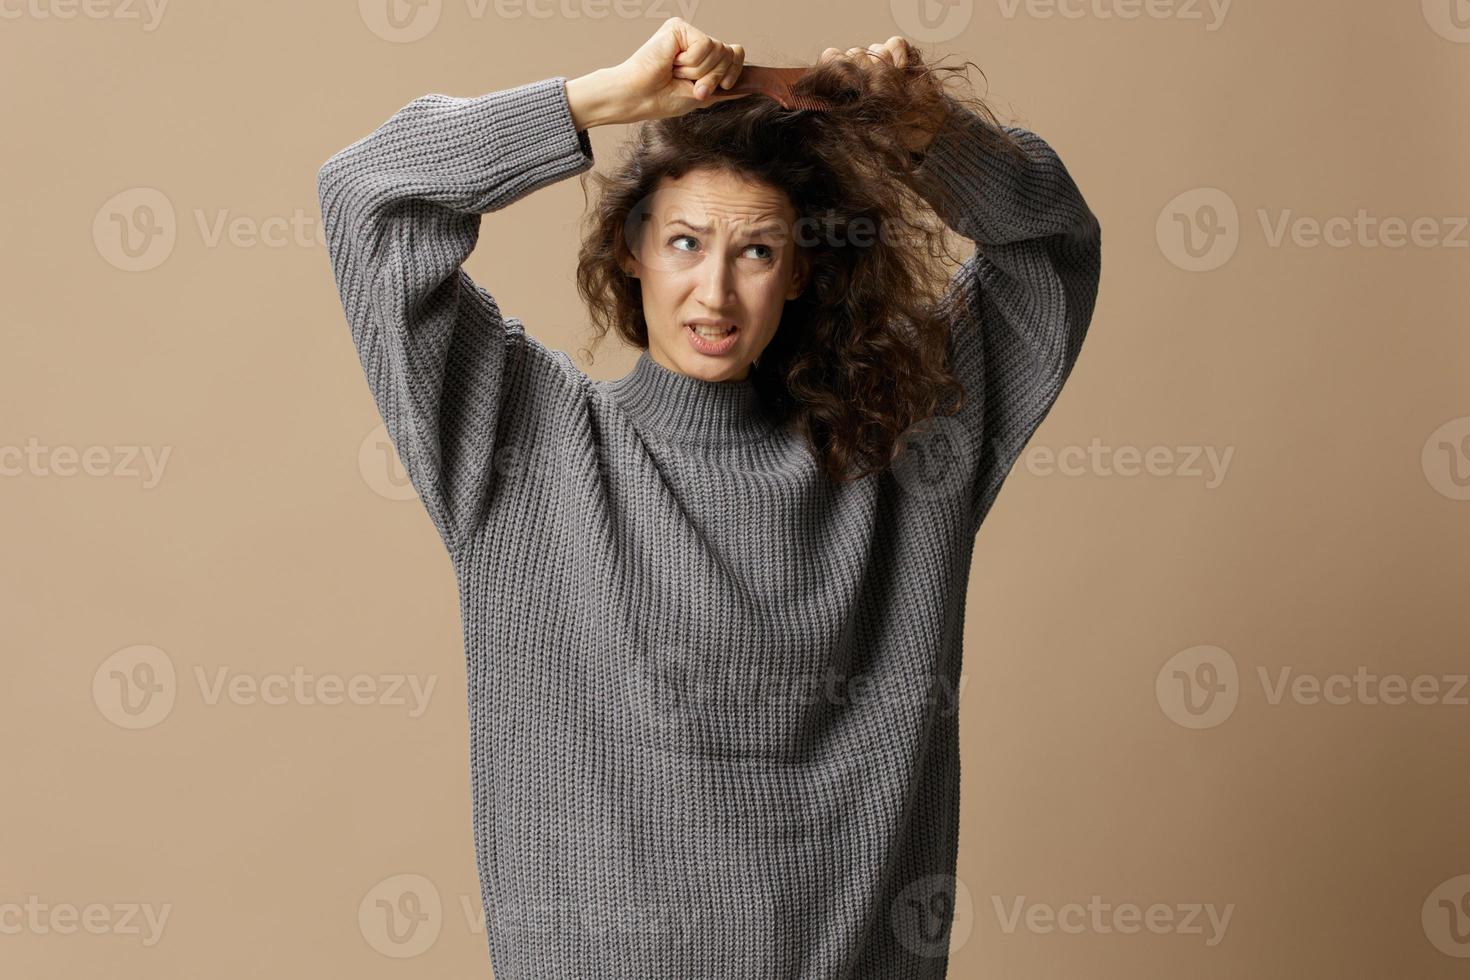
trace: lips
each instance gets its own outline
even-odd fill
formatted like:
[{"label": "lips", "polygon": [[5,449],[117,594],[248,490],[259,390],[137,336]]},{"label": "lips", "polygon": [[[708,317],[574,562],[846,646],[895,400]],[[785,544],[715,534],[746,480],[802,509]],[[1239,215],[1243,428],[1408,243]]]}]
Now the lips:
[{"label": "lips", "polygon": [[694,350],[705,355],[716,356],[728,353],[733,349],[740,327],[730,321],[707,318],[698,318],[684,323],[683,327]]}]

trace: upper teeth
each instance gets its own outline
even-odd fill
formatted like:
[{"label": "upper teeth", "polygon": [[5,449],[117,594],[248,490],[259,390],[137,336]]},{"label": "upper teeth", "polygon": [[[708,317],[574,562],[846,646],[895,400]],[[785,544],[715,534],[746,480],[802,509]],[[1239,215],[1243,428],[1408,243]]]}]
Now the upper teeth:
[{"label": "upper teeth", "polygon": [[690,324],[691,328],[701,335],[707,337],[718,337],[723,336],[735,329],[733,326],[725,327],[719,327],[696,324]]}]

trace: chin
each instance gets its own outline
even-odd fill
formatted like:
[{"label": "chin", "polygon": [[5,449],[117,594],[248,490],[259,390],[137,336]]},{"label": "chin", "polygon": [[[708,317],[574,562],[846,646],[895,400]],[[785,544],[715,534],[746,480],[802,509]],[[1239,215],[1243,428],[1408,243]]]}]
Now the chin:
[{"label": "chin", "polygon": [[662,353],[667,360],[679,373],[705,381],[718,382],[733,380],[741,377],[749,371],[752,359],[748,357],[738,348],[720,356],[705,355],[693,350],[681,332],[668,343],[662,346]]},{"label": "chin", "polygon": [[708,381],[717,382],[730,380],[741,375],[746,366],[744,362],[723,358],[717,363],[713,363],[711,359],[692,354],[691,358],[680,364],[685,373]]}]

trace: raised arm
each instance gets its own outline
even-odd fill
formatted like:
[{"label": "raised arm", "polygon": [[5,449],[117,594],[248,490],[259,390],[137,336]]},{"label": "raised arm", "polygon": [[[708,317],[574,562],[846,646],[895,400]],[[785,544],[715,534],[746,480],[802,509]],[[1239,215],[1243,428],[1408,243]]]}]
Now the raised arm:
[{"label": "raised arm", "polygon": [[980,466],[972,508],[973,526],[978,529],[1020,453],[1055,402],[1076,361],[1091,319],[1100,280],[1100,226],[1060,159],[1044,139],[1020,127],[1000,127],[1019,141],[1022,157],[1013,159],[984,138],[990,123],[956,103],[949,122],[930,142],[921,164],[921,192],[951,229],[973,241],[977,249],[953,276],[944,300],[955,314],[950,345],[956,372],[968,395],[959,417],[975,441]]},{"label": "raised arm", "polygon": [[589,169],[594,161],[587,133],[575,127],[562,75],[468,99],[430,93],[403,106],[373,132],[334,154],[318,171],[318,190],[326,242],[337,287],[366,378],[395,449],[443,541],[452,553],[464,543],[478,521],[488,491],[498,416],[517,407],[504,404],[506,365],[511,355],[541,359],[557,371],[575,371],[568,358],[550,351],[523,330],[519,319],[503,317],[496,300],[461,269],[477,241],[482,214],[501,209],[536,189]]},{"label": "raised arm", "polygon": [[588,128],[675,116],[727,98],[744,50],[717,40],[673,16],[624,62],[571,79],[557,76],[471,98],[427,94],[403,106],[376,130],[333,155],[318,173],[318,189],[327,246],[338,289],[369,386],[400,459],[451,555],[468,541],[483,519],[490,490],[495,434],[502,413],[526,408],[506,403],[509,375],[521,379],[515,390],[528,392],[538,379],[585,382],[567,355],[546,349],[513,317],[503,317],[495,299],[461,269],[478,238],[481,215],[505,207],[542,186],[588,170],[594,163]]}]

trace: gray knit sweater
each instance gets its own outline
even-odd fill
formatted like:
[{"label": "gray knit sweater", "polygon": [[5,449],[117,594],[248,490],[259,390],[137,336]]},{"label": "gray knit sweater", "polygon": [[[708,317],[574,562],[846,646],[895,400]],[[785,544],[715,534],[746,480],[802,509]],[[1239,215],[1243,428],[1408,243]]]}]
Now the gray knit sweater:
[{"label": "gray knit sweater", "polygon": [[951,335],[954,366],[969,395],[965,410],[916,437],[900,466],[847,485],[830,483],[797,436],[768,422],[750,382],[707,382],[666,369],[644,352],[621,380],[596,382],[535,338],[462,270],[486,214],[594,165],[590,140],[573,126],[561,75],[476,97],[420,96],[321,166],[317,185],[332,267],[365,377],[399,455],[451,558],[459,586],[468,678],[473,829],[491,961],[497,979],[934,978],[945,976],[955,885],[959,790],[957,697],[966,588],[975,534],[1019,452],[1049,410],[1075,362],[1093,309],[1100,272],[1100,228],[1059,159],[1040,137],[1018,128],[1027,163],[982,151],[973,114],[930,146],[925,194],[948,225],[978,246],[950,283],[965,299]]}]

